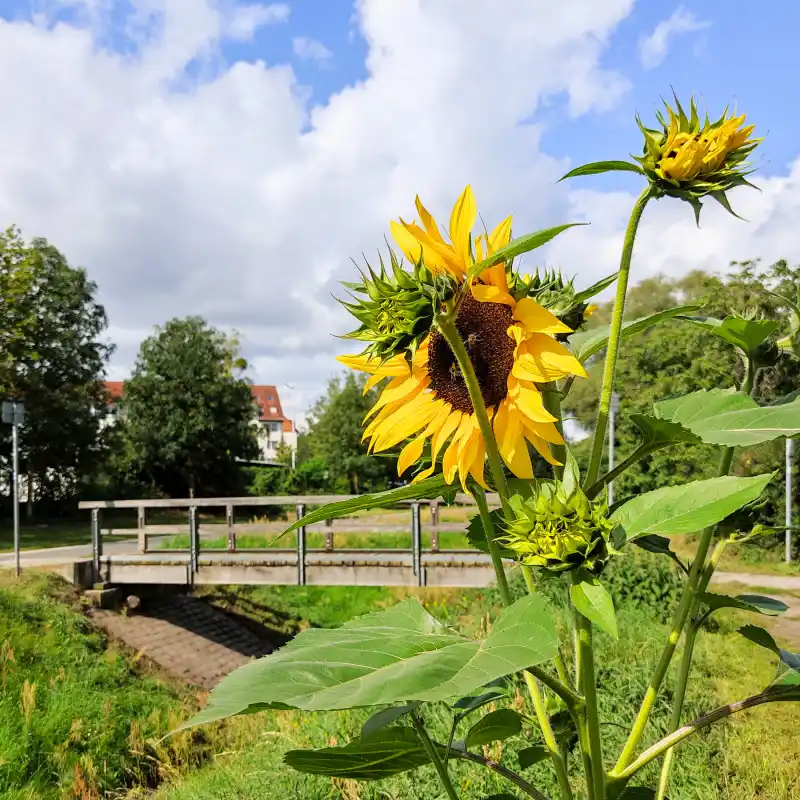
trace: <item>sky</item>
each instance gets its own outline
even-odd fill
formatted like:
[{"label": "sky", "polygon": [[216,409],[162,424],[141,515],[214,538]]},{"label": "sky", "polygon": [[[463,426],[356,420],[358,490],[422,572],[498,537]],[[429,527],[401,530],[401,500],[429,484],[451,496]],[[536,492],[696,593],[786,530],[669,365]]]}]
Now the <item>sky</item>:
[{"label": "sky", "polygon": [[117,345],[108,378],[126,378],[142,340],[170,318],[199,314],[216,326],[237,331],[253,382],[278,384],[286,410],[303,412],[339,370],[334,355],[353,349],[336,337],[355,326],[335,301],[340,281],[354,279],[353,259],[375,261],[394,218],[413,219],[416,194],[446,226],[452,203],[469,182],[487,226],[513,213],[515,235],[566,222],[585,222],[526,259],[525,266],[556,266],[582,286],[616,270],[625,223],[642,182],[635,175],[613,174],[556,183],[567,169],[590,160],[626,158],[642,149],[634,114],[650,122],[662,97],[695,95],[713,119],[730,102],[767,137],[754,158],[759,189],[736,189],[729,198],[746,223],[708,205],[697,229],[687,204],[664,199],[647,208],[634,256],[633,281],[656,273],[679,274],[698,268],[723,272],[733,259],[800,260],[796,222],[800,208],[800,106],[795,102],[794,38],[800,22],[800,3],[774,0],[767,15],[760,4],[705,0],[682,4],[597,0],[300,0],[267,4],[216,0],[0,0],[0,228],[17,223],[26,237],[44,236],[93,279],[109,317],[108,338]]}]

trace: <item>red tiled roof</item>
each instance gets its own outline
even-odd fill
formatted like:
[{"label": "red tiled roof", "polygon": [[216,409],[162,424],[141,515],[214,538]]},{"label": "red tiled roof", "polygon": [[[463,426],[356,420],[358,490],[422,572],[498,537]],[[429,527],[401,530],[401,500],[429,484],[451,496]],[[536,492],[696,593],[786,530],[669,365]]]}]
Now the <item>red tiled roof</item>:
[{"label": "red tiled roof", "polygon": [[[251,391],[259,410],[259,421],[284,421],[283,430],[290,433],[293,429],[291,421],[285,419],[277,390],[274,385],[251,385]],[[124,381],[105,381],[105,387],[109,394],[112,401],[122,398],[124,391]]]}]

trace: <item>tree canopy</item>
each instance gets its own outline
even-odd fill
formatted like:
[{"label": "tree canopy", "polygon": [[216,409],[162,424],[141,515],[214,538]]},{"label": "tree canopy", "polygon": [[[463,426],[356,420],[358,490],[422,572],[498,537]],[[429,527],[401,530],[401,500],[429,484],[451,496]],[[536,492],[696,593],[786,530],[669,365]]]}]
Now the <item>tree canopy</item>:
[{"label": "tree canopy", "polygon": [[[41,237],[26,243],[17,228],[8,228],[0,238],[0,396],[25,402],[27,416],[20,435],[21,470],[30,476],[28,487],[41,499],[59,500],[72,495],[81,481],[95,469],[103,451],[100,421],[105,411],[104,368],[114,348],[101,338],[107,327],[106,310],[95,300],[96,286],[82,269],[70,266],[63,254]],[[10,448],[10,429],[5,424],[0,432],[0,446],[7,465]]]},{"label": "tree canopy", "polygon": [[120,411],[126,460],[132,473],[144,477],[157,489],[171,496],[203,495],[208,496],[230,494],[238,485],[239,471],[236,459],[256,458],[258,454],[256,412],[249,384],[241,375],[247,364],[239,355],[237,340],[209,326],[199,317],[170,320],[142,343],[131,378],[125,385]]}]

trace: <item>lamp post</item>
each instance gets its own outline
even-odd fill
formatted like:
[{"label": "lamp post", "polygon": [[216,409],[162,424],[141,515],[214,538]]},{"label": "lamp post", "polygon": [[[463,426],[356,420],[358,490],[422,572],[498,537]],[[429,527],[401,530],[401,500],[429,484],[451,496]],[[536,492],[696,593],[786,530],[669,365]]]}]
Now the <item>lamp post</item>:
[{"label": "lamp post", "polygon": [[[614,469],[615,428],[615,419],[620,407],[620,396],[617,392],[611,394],[611,398],[608,434],[609,438],[608,442],[609,446],[608,467],[610,473]],[[608,505],[611,506],[614,501],[613,480],[608,482]]]},{"label": "lamp post", "polygon": [[12,425],[12,495],[13,517],[13,535],[15,559],[15,571],[18,578],[21,573],[20,556],[19,503],[19,466],[18,462],[19,450],[19,441],[18,428],[24,422],[25,414],[24,404],[16,401],[3,401],[2,406],[2,421]]},{"label": "lamp post", "polygon": [[[296,405],[294,398],[292,401],[292,431],[295,437],[291,451],[291,467],[293,471],[296,469],[297,434]],[[295,385],[290,383],[285,383],[282,385],[294,393],[296,389]]]},{"label": "lamp post", "polygon": [[785,444],[785,523],[786,527],[785,534],[785,562],[790,563],[792,559],[792,515],[793,493],[793,467],[792,463],[793,447],[793,439],[787,438]]}]

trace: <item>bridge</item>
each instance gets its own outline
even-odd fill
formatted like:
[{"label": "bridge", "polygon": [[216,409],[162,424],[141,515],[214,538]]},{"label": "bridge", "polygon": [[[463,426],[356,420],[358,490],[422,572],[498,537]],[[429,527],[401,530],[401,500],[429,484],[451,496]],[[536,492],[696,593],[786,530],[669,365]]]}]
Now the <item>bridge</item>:
[{"label": "bridge", "polygon": [[[388,526],[367,516],[324,522],[301,528],[284,538],[293,546],[284,546],[279,536],[289,522],[238,522],[236,516],[237,508],[291,508],[299,521],[311,507],[355,498],[349,495],[163,499],[80,502],[79,508],[91,512],[92,558],[77,559],[60,572],[80,584],[199,586],[232,584],[483,587],[495,581],[490,557],[471,549],[446,549],[440,546],[441,532],[464,532],[465,522],[447,524],[441,520],[441,500],[407,501],[391,507],[407,518]],[[349,540],[360,534],[397,533],[402,546],[392,548],[336,547],[336,538],[346,532]],[[103,527],[103,512],[121,509],[136,510],[136,529]],[[258,534],[277,540],[272,547],[248,548],[239,547],[239,536]],[[186,514],[185,524],[152,524],[149,519],[155,511]],[[325,531],[324,547],[309,547],[309,532]],[[455,496],[455,506],[475,506],[472,497],[462,494]],[[211,511],[224,512],[223,521],[207,523],[201,519]],[[176,547],[168,538],[188,534],[186,546]],[[429,509],[429,530],[423,532],[422,507]],[[118,540],[110,548],[104,546],[111,535]],[[489,495],[490,505],[497,506],[497,496]],[[225,547],[213,546],[222,537]],[[153,539],[158,539],[158,547],[151,547]],[[132,537],[120,542],[118,537]]]}]

